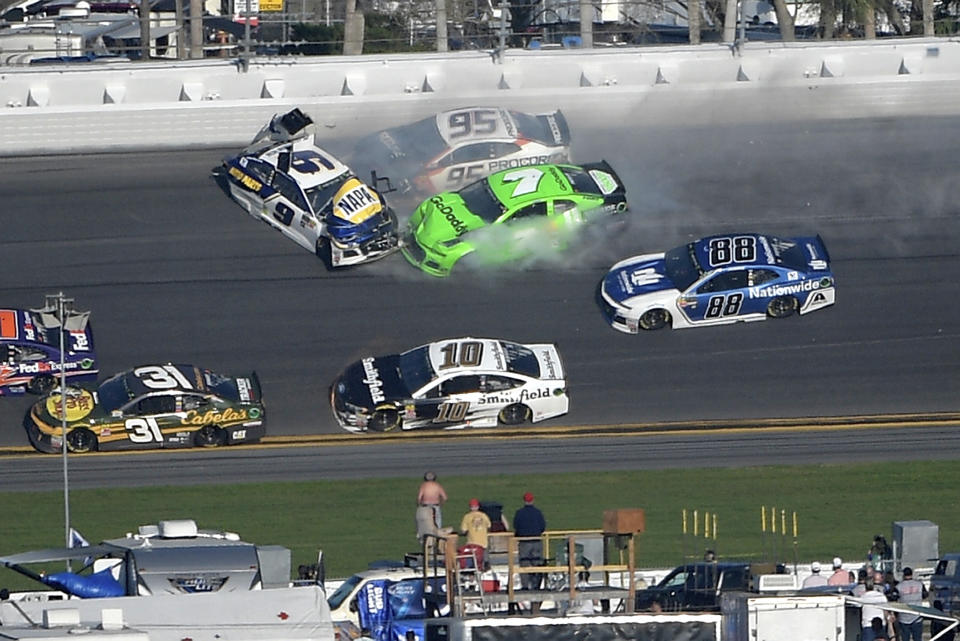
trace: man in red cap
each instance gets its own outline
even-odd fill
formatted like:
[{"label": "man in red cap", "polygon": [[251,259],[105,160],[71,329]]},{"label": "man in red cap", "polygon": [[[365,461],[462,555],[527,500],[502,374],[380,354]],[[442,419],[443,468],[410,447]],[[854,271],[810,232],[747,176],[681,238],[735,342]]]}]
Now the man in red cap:
[{"label": "man in red cap", "polygon": [[[518,545],[518,554],[521,567],[538,566],[543,565],[543,550],[541,536],[546,529],[546,524],[543,514],[534,504],[534,495],[527,491],[523,496],[524,506],[515,513],[513,524],[515,536],[519,538]],[[523,589],[539,590],[543,577],[541,573],[522,573],[521,578],[521,585]]]},{"label": "man in red cap", "polygon": [[462,518],[459,530],[461,535],[467,536],[467,544],[475,545],[486,549],[488,546],[488,533],[491,527],[491,522],[487,514],[480,510],[480,504],[479,500],[475,498],[471,498],[469,502],[469,510]]}]

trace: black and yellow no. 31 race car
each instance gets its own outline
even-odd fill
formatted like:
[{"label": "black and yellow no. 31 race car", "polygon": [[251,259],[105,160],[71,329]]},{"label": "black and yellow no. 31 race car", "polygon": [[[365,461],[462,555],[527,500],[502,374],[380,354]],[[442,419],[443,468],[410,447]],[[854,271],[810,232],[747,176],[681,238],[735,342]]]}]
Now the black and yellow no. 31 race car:
[{"label": "black and yellow no. 31 race car", "polygon": [[64,411],[66,418],[66,440],[70,452],[221,446],[259,441],[265,435],[265,412],[259,380],[255,372],[242,376],[227,376],[190,365],[163,364],[141,366],[116,374],[93,389],[67,386],[64,401],[58,388],[30,408],[25,424],[30,442],[40,452],[53,453],[62,451]]}]

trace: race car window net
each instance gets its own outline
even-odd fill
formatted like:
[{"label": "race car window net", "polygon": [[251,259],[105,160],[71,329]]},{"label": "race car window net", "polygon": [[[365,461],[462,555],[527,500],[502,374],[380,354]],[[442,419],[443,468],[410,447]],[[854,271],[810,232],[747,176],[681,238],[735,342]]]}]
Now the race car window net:
[{"label": "race car window net", "polygon": [[505,209],[501,202],[497,199],[490,187],[488,179],[483,179],[465,187],[458,192],[469,211],[491,225],[502,215]]},{"label": "race car window net", "polygon": [[293,179],[286,175],[278,172],[274,176],[273,185],[281,194],[295,205],[301,209],[307,209],[307,204],[299,186]]},{"label": "race car window net", "polygon": [[690,243],[673,249],[667,252],[664,259],[666,273],[677,289],[684,291],[700,277],[703,272],[696,260],[694,243]]}]

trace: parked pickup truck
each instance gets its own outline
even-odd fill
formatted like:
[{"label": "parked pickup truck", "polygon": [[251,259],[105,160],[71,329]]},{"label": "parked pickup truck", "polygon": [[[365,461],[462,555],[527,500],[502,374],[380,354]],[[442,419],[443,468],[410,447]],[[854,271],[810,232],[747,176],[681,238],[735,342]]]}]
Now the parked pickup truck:
[{"label": "parked pickup truck", "polygon": [[679,566],[666,575],[657,585],[637,592],[635,606],[637,611],[650,611],[656,602],[663,611],[715,611],[720,609],[720,593],[729,591],[756,592],[755,578],[762,574],[767,574],[782,571],[782,567],[776,568],[769,564],[753,564],[745,562],[711,562],[703,561]]},{"label": "parked pickup truck", "polygon": [[930,598],[931,604],[939,603],[942,610],[947,613],[956,615],[960,614],[960,553],[951,553],[942,555],[930,580]]}]

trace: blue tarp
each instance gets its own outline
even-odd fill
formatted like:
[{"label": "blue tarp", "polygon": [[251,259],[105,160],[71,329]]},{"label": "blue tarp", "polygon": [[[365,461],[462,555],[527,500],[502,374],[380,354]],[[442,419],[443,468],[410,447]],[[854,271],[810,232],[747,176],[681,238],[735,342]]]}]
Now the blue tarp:
[{"label": "blue tarp", "polygon": [[90,575],[82,575],[69,572],[64,572],[46,575],[41,577],[43,583],[72,595],[84,598],[95,598],[125,596],[125,589],[113,576],[109,568]]}]

